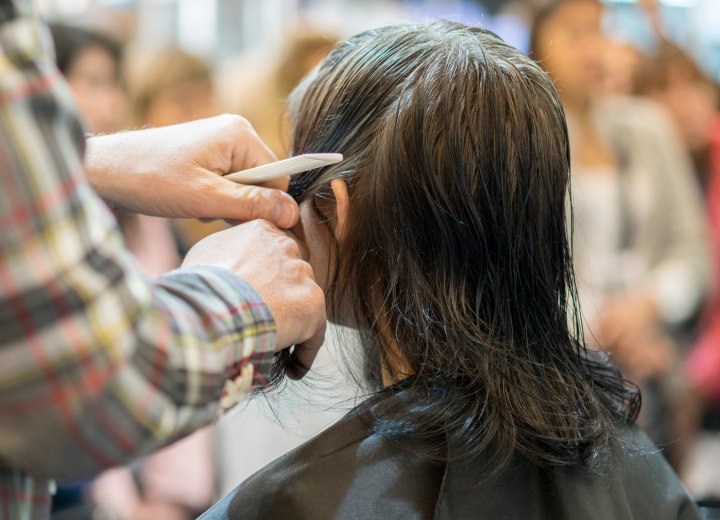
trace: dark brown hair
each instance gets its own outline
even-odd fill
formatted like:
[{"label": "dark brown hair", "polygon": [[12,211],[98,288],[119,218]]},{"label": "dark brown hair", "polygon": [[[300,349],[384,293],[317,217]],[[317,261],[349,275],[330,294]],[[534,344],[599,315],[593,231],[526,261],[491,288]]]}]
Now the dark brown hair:
[{"label": "dark brown hair", "polygon": [[640,399],[615,370],[586,350],[583,342],[566,225],[569,172],[568,137],[563,111],[554,84],[537,64],[490,32],[456,23],[440,22],[427,25],[397,25],[362,33],[338,45],[314,74],[298,87],[290,106],[294,130],[293,153],[340,152],[346,156],[341,164],[295,176],[290,191],[299,202],[310,201],[321,216],[322,199],[333,199],[329,181],[343,177],[351,193],[347,230],[338,251],[334,283],[328,297],[331,315],[339,309],[349,310],[362,338],[366,380],[376,391],[383,392],[383,373],[397,383],[385,392],[405,389],[412,398],[402,408],[375,419],[374,430],[402,443],[403,447],[431,459],[480,458],[487,474],[500,469],[518,452],[541,464],[590,463],[614,433],[618,421],[634,421]]}]

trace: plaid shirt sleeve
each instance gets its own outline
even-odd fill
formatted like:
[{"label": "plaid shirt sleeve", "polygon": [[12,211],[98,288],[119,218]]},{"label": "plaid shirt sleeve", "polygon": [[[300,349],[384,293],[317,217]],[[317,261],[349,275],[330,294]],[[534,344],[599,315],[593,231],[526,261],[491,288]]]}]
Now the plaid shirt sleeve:
[{"label": "plaid shirt sleeve", "polygon": [[151,282],[140,274],[123,246],[114,218],[88,185],[82,170],[83,133],[68,89],[47,55],[47,31],[29,13],[29,4],[0,0],[0,267],[0,518],[44,518],[49,500],[47,479],[83,476],[126,461],[210,422],[219,409],[219,403],[230,407],[232,398],[241,397],[253,386],[262,385],[270,365],[275,341],[275,325],[269,310],[250,286],[228,271],[209,267],[173,272]]}]

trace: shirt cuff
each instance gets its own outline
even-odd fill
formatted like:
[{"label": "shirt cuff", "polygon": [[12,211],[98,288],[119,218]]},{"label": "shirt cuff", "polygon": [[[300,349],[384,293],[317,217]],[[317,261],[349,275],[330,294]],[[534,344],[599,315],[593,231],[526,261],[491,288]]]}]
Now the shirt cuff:
[{"label": "shirt cuff", "polygon": [[232,320],[231,332],[243,331],[233,349],[233,359],[229,362],[230,369],[220,402],[221,408],[227,410],[243,400],[249,392],[257,388],[265,388],[268,384],[273,363],[276,341],[276,325],[270,310],[259,295],[248,282],[227,269],[211,266],[203,266],[192,269],[202,274],[219,295],[228,301]]}]

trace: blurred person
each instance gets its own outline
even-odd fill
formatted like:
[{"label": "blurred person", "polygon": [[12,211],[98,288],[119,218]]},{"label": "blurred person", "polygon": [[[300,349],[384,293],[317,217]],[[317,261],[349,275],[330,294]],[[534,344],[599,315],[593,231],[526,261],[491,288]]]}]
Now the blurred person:
[{"label": "blurred person", "polygon": [[698,180],[703,188],[707,189],[713,166],[711,162],[711,145],[718,131],[718,85],[708,77],[696,62],[683,49],[664,39],[655,51],[642,57],[638,62],[634,72],[633,83],[633,90],[636,95],[645,96],[662,105],[668,111],[678,129],[684,145],[692,157]]},{"label": "blurred person", "polygon": [[638,65],[635,72],[634,91],[639,95],[646,96],[663,105],[671,115],[680,131],[685,147],[692,156],[699,184],[704,188],[716,261],[714,265],[715,283],[712,302],[704,320],[705,326],[697,348],[690,359],[691,374],[697,386],[706,397],[713,401],[720,401],[720,360],[714,358],[720,355],[720,286],[720,266],[716,263],[720,249],[720,114],[718,110],[718,87],[686,52],[664,39],[656,51],[644,57]]},{"label": "blurred person", "polygon": [[286,100],[292,90],[325,56],[339,39],[335,36],[324,32],[300,29],[290,35],[284,44],[281,54],[274,64],[264,68],[252,67],[253,74],[247,74],[247,67],[234,61],[226,64],[222,69],[221,81],[227,103],[250,120],[260,136],[278,157],[287,157],[290,143],[289,124],[286,111]]},{"label": "blurred person", "polygon": [[[212,435],[209,429],[204,429],[126,468],[117,468],[100,475],[88,491],[93,502],[105,512],[123,520],[184,520],[193,518],[211,503],[215,484]],[[205,118],[215,114],[210,70],[202,60],[175,48],[145,55],[144,67],[130,66],[128,73],[133,115],[136,125],[159,127]],[[120,217],[121,227],[132,250],[139,249],[147,253],[140,258],[140,267],[150,274],[161,274],[177,266],[178,260],[170,220],[141,216],[141,220]],[[185,241],[185,250],[211,233],[227,227],[221,220],[202,224],[199,220],[176,220],[179,230],[195,232],[198,226],[203,230],[191,240]],[[154,260],[156,269],[149,269],[144,261],[146,257]],[[163,266],[158,261],[164,257],[169,261]]]},{"label": "blurred person", "polygon": [[133,54],[134,61],[128,64],[127,73],[133,109],[137,123],[143,125],[162,126],[214,116],[218,111],[215,100],[215,95],[211,69],[202,59],[175,47],[169,47],[155,51],[144,49]]},{"label": "blurred person", "polygon": [[718,87],[684,50],[661,37],[661,42],[656,50],[643,58],[635,73],[635,93],[648,97],[664,106],[674,119],[686,148],[692,157],[698,182],[704,191],[714,256],[713,273],[715,278],[709,303],[703,314],[698,338],[687,359],[687,371],[691,384],[703,400],[704,409],[703,428],[683,470],[683,477],[690,489],[699,496],[720,498],[720,480],[718,472],[720,465],[720,439],[718,435],[720,412],[720,118],[718,111]]},{"label": "blurred person", "polygon": [[[126,68],[133,114],[135,123],[140,126],[164,126],[203,118],[215,115],[219,112],[215,98],[215,90],[211,69],[205,61],[177,47],[169,47],[153,51],[143,48],[131,53]],[[205,222],[195,219],[174,220],[172,225],[179,238],[180,253],[186,251],[203,238],[214,232],[227,228],[223,221]]]},{"label": "blurred person", "polygon": [[111,133],[122,129],[128,122],[128,106],[127,97],[121,85],[121,72],[122,50],[121,44],[109,36],[94,30],[57,23],[50,25],[58,68],[66,79],[73,93],[79,109],[91,133]]},{"label": "blurred person", "polygon": [[562,106],[552,81],[536,63],[488,31],[456,23],[442,22],[430,24],[399,24],[365,32],[340,43],[291,96],[294,155],[328,148],[344,154],[345,162],[293,176],[289,191],[302,207],[297,231],[326,295],[330,320],[356,328],[361,339],[357,355],[364,361],[352,371],[371,390],[371,397],[323,433],[256,473],[205,514],[201,519],[497,519],[699,519],[700,515],[667,464],[634,423],[639,403],[638,389],[624,381],[605,353],[585,349],[578,311],[567,226],[570,171],[568,140]]},{"label": "blurred person", "polygon": [[[90,133],[99,134],[116,132],[128,126],[131,120],[127,96],[121,81],[123,51],[119,42],[99,31],[57,23],[50,25],[58,68],[66,78]],[[126,243],[141,268],[146,274],[159,275],[179,266],[179,260],[176,251],[175,242],[166,219],[150,216],[115,212]]]},{"label": "blurred person", "polygon": [[604,95],[602,59],[607,45],[601,29],[603,6],[599,0],[561,0],[552,2],[538,13],[532,29],[531,53],[556,81],[568,120],[573,184],[572,203],[575,209],[574,258],[581,303],[595,346],[611,352],[632,380],[641,384],[645,392],[642,421],[660,445],[672,441],[669,456],[678,465],[691,435],[683,430],[694,418],[675,419],[690,408],[681,402],[687,388],[679,370],[679,352],[673,333],[694,322],[705,300],[710,278],[708,244],[700,197],[693,180],[691,163],[668,116],[655,104],[640,98]]}]

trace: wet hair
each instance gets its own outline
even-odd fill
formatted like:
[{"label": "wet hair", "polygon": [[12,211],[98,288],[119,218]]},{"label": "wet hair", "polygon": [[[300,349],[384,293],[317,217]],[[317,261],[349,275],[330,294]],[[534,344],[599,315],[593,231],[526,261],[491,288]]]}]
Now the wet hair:
[{"label": "wet hair", "polygon": [[122,58],[122,46],[111,37],[99,32],[86,29],[58,23],[54,23],[49,25],[53,40],[57,67],[64,76],[70,74],[75,63],[81,54],[86,50],[93,47],[97,47],[108,53],[114,62],[116,74],[119,75]]},{"label": "wet hair", "polygon": [[[584,345],[568,236],[569,155],[567,129],[559,97],[551,80],[533,61],[488,31],[448,21],[423,25],[396,25],[362,33],[336,46],[319,68],[300,85],[292,97],[293,153],[341,152],[345,162],[295,176],[289,190],[298,202],[310,201],[320,217],[326,219],[332,179],[344,178],[351,196],[343,242],[334,245],[336,264],[328,299],[330,316],[344,314],[359,330],[363,348],[365,382],[380,395],[401,390],[411,398],[401,407],[374,418],[373,430],[431,460],[480,459],[486,476],[502,469],[516,452],[540,464],[592,464],[621,424],[635,421],[640,396],[599,353],[589,352]],[[398,382],[383,390],[385,380]]]}]

